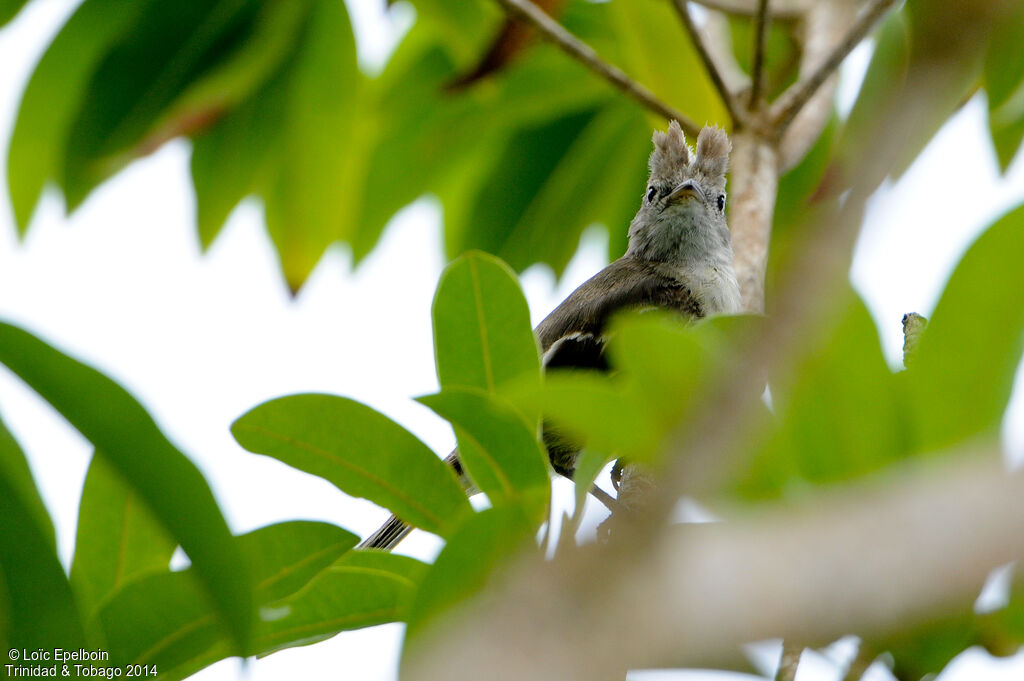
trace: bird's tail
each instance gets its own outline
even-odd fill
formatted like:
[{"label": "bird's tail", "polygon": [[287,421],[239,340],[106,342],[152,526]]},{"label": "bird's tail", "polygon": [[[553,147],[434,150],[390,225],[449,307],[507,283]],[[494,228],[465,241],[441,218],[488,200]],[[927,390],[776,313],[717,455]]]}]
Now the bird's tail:
[{"label": "bird's tail", "polygon": [[380,549],[388,551],[392,550],[412,531],[413,527],[405,523],[393,514],[380,528],[362,542],[358,547],[365,549]]}]

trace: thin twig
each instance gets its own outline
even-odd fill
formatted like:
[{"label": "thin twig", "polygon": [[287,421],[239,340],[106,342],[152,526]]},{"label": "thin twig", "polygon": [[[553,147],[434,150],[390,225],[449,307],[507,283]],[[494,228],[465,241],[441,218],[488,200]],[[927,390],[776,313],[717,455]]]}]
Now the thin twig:
[{"label": "thin twig", "polygon": [[850,30],[828,58],[809,76],[795,83],[780,96],[772,110],[772,118],[775,123],[777,133],[781,136],[796,115],[818,89],[838,67],[849,53],[862,41],[883,14],[894,4],[896,0],[869,0],[867,6],[856,20]]},{"label": "thin twig", "polygon": [[705,41],[694,21],[687,6],[687,0],[672,0],[673,4],[679,15],[703,64],[728,112],[731,119],[734,124],[740,123],[742,114],[737,104],[735,96],[729,89],[726,84],[720,69],[712,57]]},{"label": "thin twig", "polygon": [[768,0],[759,0],[757,12],[754,18],[754,44],[751,83],[748,102],[748,110],[755,110],[761,96],[764,66],[766,37],[770,19],[768,8]]},{"label": "thin twig", "polygon": [[775,677],[775,681],[795,681],[799,663],[803,650],[803,645],[795,644],[788,640],[784,640],[783,642],[779,666]]},{"label": "thin twig", "polygon": [[648,88],[633,80],[621,70],[605,61],[588,45],[576,37],[529,0],[497,0],[509,14],[532,25],[541,35],[644,106],[669,120],[677,120],[685,133],[695,136],[699,133],[700,128],[681,112],[658,99]]},{"label": "thin twig", "polygon": [[[758,0],[692,0],[708,9],[739,16],[755,16],[758,10]],[[809,7],[811,3],[804,0],[778,0],[773,5],[773,18],[790,20],[799,18]]]}]

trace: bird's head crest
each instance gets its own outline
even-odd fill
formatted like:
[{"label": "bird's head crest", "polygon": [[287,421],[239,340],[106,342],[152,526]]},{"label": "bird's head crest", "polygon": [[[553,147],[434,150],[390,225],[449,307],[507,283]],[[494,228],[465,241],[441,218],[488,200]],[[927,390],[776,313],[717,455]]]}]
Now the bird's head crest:
[{"label": "bird's head crest", "polygon": [[687,179],[698,179],[707,187],[724,188],[729,155],[731,151],[731,143],[725,131],[715,126],[705,126],[698,135],[695,154],[687,145],[684,134],[678,122],[673,120],[665,132],[656,129],[652,138],[654,149],[650,156],[649,163],[651,181],[673,186]]}]

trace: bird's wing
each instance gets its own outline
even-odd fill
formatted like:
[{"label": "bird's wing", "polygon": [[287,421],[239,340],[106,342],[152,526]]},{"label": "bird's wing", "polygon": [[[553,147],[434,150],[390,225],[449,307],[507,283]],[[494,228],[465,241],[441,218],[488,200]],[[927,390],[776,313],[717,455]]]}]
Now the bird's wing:
[{"label": "bird's wing", "polygon": [[663,307],[693,318],[704,316],[699,302],[685,284],[661,272],[653,265],[625,255],[582,284],[538,325],[536,333],[545,354],[546,365],[557,359],[563,366],[575,354],[585,367],[593,351],[601,351],[600,334],[612,314],[622,309],[648,306]]}]

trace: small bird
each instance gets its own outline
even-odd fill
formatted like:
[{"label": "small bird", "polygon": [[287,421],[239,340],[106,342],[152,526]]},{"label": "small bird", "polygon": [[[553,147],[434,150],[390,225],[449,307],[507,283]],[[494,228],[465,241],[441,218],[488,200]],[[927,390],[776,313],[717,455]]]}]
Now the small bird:
[{"label": "small bird", "polygon": [[[689,319],[741,312],[741,295],[734,271],[731,238],[726,219],[726,174],[731,144],[723,129],[707,126],[699,132],[695,151],[690,149],[678,121],[672,121],[666,132],[655,131],[649,165],[650,173],[640,208],[630,224],[628,252],[582,284],[534,329],[541,346],[545,371],[578,368],[607,369],[603,332],[612,315],[624,309],[665,308]],[[545,442],[554,471],[571,479],[579,447],[545,426]],[[412,529],[395,516],[361,544],[365,548],[392,548]],[[465,476],[455,451],[446,460],[460,477]]]}]

